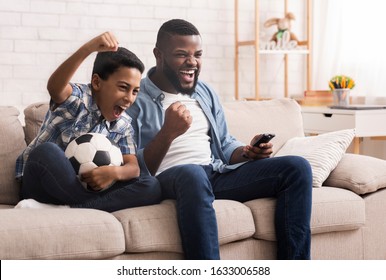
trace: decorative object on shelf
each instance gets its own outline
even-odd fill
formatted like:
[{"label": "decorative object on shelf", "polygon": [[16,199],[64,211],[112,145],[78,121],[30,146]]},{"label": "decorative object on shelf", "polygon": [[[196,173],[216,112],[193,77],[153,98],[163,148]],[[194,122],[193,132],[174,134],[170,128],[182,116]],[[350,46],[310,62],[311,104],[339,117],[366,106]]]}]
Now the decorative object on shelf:
[{"label": "decorative object on shelf", "polygon": [[[308,43],[304,41],[299,41],[297,37],[291,30],[291,21],[296,19],[295,18],[294,14],[290,12],[287,12],[284,18],[273,18],[269,19],[264,23],[264,27],[268,28],[272,26],[277,25],[278,30],[272,37],[270,41],[275,43],[277,45],[273,45],[274,49],[288,49],[288,47],[291,49],[296,48],[296,46],[305,45]],[[296,43],[296,45],[293,44]]]},{"label": "decorative object on shelf", "polygon": [[355,87],[355,81],[350,77],[343,75],[337,75],[330,79],[329,84],[329,88],[331,89],[333,96],[333,101],[334,105],[345,106],[349,105],[349,97],[351,89]]},{"label": "decorative object on shelf", "polygon": [[294,40],[291,40],[291,36],[289,31],[287,30],[282,33],[282,36],[275,41],[272,40],[267,42],[262,41],[259,46],[260,51],[261,50],[292,50],[297,48],[298,46],[298,42]]}]

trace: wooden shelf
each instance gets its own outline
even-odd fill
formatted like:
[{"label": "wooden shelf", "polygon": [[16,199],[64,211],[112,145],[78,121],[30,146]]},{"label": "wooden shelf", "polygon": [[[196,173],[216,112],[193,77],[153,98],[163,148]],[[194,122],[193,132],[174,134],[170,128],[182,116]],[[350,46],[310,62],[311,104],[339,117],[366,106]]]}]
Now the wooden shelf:
[{"label": "wooden shelf", "polygon": [[[311,24],[312,12],[312,0],[304,0],[306,5],[306,12],[307,16],[306,20],[307,24],[307,34],[306,45],[302,49],[280,50],[261,50],[259,47],[259,38],[260,26],[259,22],[260,18],[259,13],[259,0],[255,0],[255,36],[254,40],[239,41],[238,24],[239,17],[238,15],[239,5],[238,0],[235,0],[235,99],[240,100],[239,91],[239,51],[240,47],[249,46],[254,46],[255,78],[255,93],[254,98],[248,98],[246,99],[261,100],[260,95],[259,84],[260,80],[259,75],[259,55],[284,55],[284,93],[284,97],[289,97],[288,90],[288,55],[305,55],[307,60],[306,75],[307,76],[306,83],[306,90],[310,90],[311,86],[311,76],[312,62],[311,58],[312,56],[311,52],[312,46],[311,42],[312,40],[311,32],[312,28]],[[284,0],[284,14],[288,13],[288,0]],[[263,0],[268,1],[270,0]]]},{"label": "wooden shelf", "polygon": [[299,49],[296,49],[292,50],[259,50],[259,54],[270,54],[274,55],[291,54],[299,54],[301,55],[308,54],[311,52],[308,50]]}]

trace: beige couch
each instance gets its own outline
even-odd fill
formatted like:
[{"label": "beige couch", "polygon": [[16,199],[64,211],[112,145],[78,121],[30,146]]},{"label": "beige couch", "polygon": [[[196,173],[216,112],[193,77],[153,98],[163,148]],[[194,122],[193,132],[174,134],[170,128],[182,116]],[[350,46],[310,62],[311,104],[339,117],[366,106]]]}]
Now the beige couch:
[{"label": "beige couch", "polygon": [[[0,107],[0,259],[183,259],[174,201],[167,200],[158,205],[128,209],[110,213],[89,209],[12,209],[18,201],[18,186],[13,178],[15,162],[16,158],[35,134],[47,108],[47,104],[34,104],[25,110],[25,129],[18,120],[19,111],[12,107]],[[345,154],[339,164],[321,188],[313,188],[312,233],[312,259],[386,259],[386,214],[386,179],[386,163],[382,160],[359,155]],[[214,203],[218,222],[221,257],[225,259],[275,259],[275,239],[273,222],[275,199],[257,199],[243,204],[234,201],[218,200]],[[280,100],[224,103],[230,129],[240,140],[249,141],[253,134],[260,132],[274,132],[278,135],[274,140],[275,152],[280,149],[287,140],[296,136],[304,137],[300,107],[293,100]]]}]

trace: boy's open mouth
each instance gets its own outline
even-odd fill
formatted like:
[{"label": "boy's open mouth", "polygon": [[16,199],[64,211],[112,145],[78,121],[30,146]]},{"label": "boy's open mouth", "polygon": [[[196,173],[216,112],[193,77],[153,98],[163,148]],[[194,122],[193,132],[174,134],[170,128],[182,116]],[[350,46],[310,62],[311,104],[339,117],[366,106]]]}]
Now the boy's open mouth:
[{"label": "boy's open mouth", "polygon": [[115,105],[114,108],[114,116],[115,118],[119,118],[119,117],[123,112],[124,111],[126,110],[126,107]]}]

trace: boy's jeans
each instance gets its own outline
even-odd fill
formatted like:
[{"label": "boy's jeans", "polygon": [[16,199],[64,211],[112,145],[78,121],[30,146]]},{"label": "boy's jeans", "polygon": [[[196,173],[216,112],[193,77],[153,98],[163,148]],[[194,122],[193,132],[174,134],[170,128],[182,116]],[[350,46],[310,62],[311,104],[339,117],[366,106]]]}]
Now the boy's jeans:
[{"label": "boy's jeans", "polygon": [[310,164],[303,158],[295,156],[284,156],[249,162],[230,172],[226,173],[213,172],[211,166],[189,165],[181,165],[170,168],[157,176],[161,184],[164,198],[177,199],[177,210],[178,220],[184,252],[187,259],[219,259],[219,250],[217,226],[215,212],[212,206],[214,199],[228,199],[243,202],[259,198],[270,197],[275,197],[277,200],[275,216],[275,225],[277,241],[277,259],[310,259],[310,222],[312,198],[312,176]]},{"label": "boy's jeans", "polygon": [[31,198],[43,203],[66,205],[76,208],[90,208],[113,212],[121,209],[159,203],[161,198],[161,191],[159,182],[156,178],[149,176],[142,176],[129,181],[118,182],[105,191],[99,192],[90,191],[85,189],[80,182],[70,162],[65,156],[63,151],[55,144],[48,142],[40,145],[33,149],[27,161],[23,175],[21,191],[21,198],[25,199]]}]

